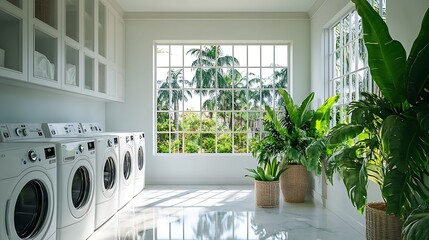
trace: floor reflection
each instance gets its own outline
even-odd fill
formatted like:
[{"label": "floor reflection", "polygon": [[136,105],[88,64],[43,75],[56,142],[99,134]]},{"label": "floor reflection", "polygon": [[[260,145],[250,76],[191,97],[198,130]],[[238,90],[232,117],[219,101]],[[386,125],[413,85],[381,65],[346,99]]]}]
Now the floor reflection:
[{"label": "floor reflection", "polygon": [[319,240],[344,239],[353,240],[362,239],[364,237],[327,210],[309,203],[295,205],[281,204],[279,208],[270,209],[254,208],[254,194],[251,186],[151,186],[146,189],[91,236],[90,240],[112,239],[125,240],[165,240],[208,239],[218,240],[223,239],[249,240],[260,239],[282,240],[287,239],[310,239]]}]

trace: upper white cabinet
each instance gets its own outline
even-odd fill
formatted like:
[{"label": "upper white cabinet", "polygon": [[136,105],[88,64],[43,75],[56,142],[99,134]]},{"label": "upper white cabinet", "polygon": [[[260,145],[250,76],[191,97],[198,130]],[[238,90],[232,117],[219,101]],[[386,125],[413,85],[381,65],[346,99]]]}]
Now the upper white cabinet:
[{"label": "upper white cabinet", "polygon": [[0,0],[0,31],[1,35],[0,40],[0,77],[4,77],[23,81],[27,81],[28,71],[28,43],[27,45],[28,33],[28,2],[21,0]]},{"label": "upper white cabinet", "polygon": [[58,27],[60,27],[58,14],[60,11],[60,1],[44,0],[34,0],[32,1],[27,1],[30,3],[29,34],[29,81],[35,83],[52,87],[59,88],[61,85],[59,70],[60,70],[61,34]]},{"label": "upper white cabinet", "polygon": [[119,72],[123,73],[124,67],[119,60],[123,53],[123,40],[124,36],[118,37],[118,34],[124,34],[122,18],[114,8],[106,0],[0,0],[0,46],[0,77],[15,80],[26,81],[36,84],[110,100],[124,100],[118,93],[118,83],[117,76]]}]

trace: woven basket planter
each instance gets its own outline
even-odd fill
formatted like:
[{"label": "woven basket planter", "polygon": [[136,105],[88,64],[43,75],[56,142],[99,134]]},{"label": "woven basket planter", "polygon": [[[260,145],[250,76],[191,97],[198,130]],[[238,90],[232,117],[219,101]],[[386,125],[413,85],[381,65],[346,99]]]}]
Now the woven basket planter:
[{"label": "woven basket planter", "polygon": [[368,203],[366,207],[366,240],[401,240],[401,233],[403,224],[401,220],[395,216],[386,214],[386,206],[384,202],[375,202],[371,203]]},{"label": "woven basket planter", "polygon": [[307,193],[309,182],[309,173],[306,168],[302,165],[288,165],[286,171],[281,175],[280,179],[280,183],[284,201],[291,203],[300,203],[304,202]]},{"label": "woven basket planter", "polygon": [[255,185],[256,200],[256,204],[258,207],[269,208],[278,207],[279,203],[279,181],[260,181],[256,180],[254,181]]}]

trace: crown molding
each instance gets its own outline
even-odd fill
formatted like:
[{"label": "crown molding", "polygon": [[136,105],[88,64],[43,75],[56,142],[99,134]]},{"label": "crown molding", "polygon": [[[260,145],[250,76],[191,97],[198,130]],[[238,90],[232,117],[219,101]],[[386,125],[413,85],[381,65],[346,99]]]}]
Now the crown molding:
[{"label": "crown molding", "polygon": [[126,12],[124,15],[124,20],[310,20],[308,13],[304,12],[220,12],[202,12],[198,13],[192,12]]}]

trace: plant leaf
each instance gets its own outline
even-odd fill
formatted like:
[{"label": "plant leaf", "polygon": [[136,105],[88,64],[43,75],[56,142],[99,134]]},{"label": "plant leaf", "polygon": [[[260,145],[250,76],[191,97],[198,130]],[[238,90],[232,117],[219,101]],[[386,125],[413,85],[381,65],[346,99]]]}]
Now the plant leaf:
[{"label": "plant leaf", "polygon": [[405,72],[406,58],[406,51],[400,42],[393,40],[389,33],[387,25],[379,15],[368,2],[367,0],[351,0],[355,3],[358,14],[362,17],[363,33],[364,39],[368,52],[368,63],[373,80],[376,82],[382,93],[391,103],[402,103],[406,97],[406,84],[403,78]]},{"label": "plant leaf", "polygon": [[330,164],[335,166],[342,178],[345,186],[347,190],[348,195],[353,205],[357,208],[360,213],[363,213],[364,208],[366,203],[367,195],[367,184],[368,180],[365,166],[365,162],[361,159],[357,158],[356,152],[359,150],[359,146],[354,146],[350,147],[347,147],[334,154],[329,160]]},{"label": "plant leaf", "polygon": [[402,232],[402,236],[404,240],[427,240],[429,237],[429,201],[425,201],[427,202],[422,204],[409,215],[404,223],[403,231]]},{"label": "plant leaf", "polygon": [[292,98],[291,97],[288,92],[283,89],[279,89],[278,91],[279,93],[282,97],[284,101],[286,110],[291,114],[291,113],[296,111],[295,105]]},{"label": "plant leaf", "polygon": [[385,178],[384,185],[382,191],[383,196],[386,200],[386,212],[389,214],[394,214],[397,216],[406,216],[412,211],[413,207],[418,206],[418,201],[427,194],[424,192],[428,190],[424,185],[420,184],[423,179],[410,172],[406,173],[400,172],[399,169],[392,169],[386,173]]},{"label": "plant leaf", "polygon": [[392,115],[386,118],[383,123],[381,128],[382,144],[383,150],[390,156],[389,160],[403,173],[407,172],[411,167],[411,171],[417,172],[418,171],[424,171],[427,166],[426,156],[429,156],[428,133],[420,129],[420,125],[416,118],[410,110],[406,116]]},{"label": "plant leaf", "polygon": [[427,91],[429,90],[429,69],[428,65],[429,59],[429,42],[417,55],[414,62],[410,67],[409,74],[406,78],[408,77],[408,82],[407,97],[408,101],[412,104],[416,104],[421,98],[428,100],[429,94]]},{"label": "plant leaf", "polygon": [[316,111],[313,116],[311,123],[311,128],[315,130],[316,132],[316,137],[321,137],[325,135],[329,125],[330,115],[330,111],[332,107],[339,99],[339,95],[334,95],[336,96],[332,96],[325,101]]},{"label": "plant leaf", "polygon": [[[414,64],[414,62],[417,56],[422,49],[429,44],[429,9],[428,9],[423,19],[419,34],[415,41],[414,42],[407,60],[405,78],[408,78],[410,71],[411,68]],[[408,82],[407,88],[408,98],[407,98],[411,103],[415,102],[412,100],[416,97],[412,96],[417,94],[415,93],[418,93],[412,90],[414,87],[414,83]]]},{"label": "plant leaf", "polygon": [[297,113],[298,115],[296,124],[298,128],[301,128],[312,116],[312,115],[309,110],[310,109],[310,105],[312,101],[314,98],[314,92],[311,92],[304,100],[301,104],[301,105],[298,109]]},{"label": "plant leaf", "polygon": [[338,144],[354,138],[361,134],[364,129],[364,127],[360,125],[346,124],[339,124],[334,127],[331,130],[327,137],[328,139],[328,144]]}]

